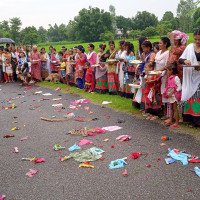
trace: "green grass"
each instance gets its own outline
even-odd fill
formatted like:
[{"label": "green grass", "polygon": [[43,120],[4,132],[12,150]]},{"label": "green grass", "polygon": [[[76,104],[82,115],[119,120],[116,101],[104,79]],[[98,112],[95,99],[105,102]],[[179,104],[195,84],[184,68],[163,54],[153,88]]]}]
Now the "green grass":
[{"label": "green grass", "polygon": [[[38,44],[38,47],[39,49],[43,47],[45,48],[48,53],[49,46],[51,46],[51,45],[56,48],[57,52],[60,51],[62,46],[66,46],[69,50],[69,48],[73,48],[74,46],[83,45],[86,51],[87,54],[88,52],[88,48],[87,50],[88,43],[79,43],[76,41],[77,42],[63,41],[61,42],[56,42],[44,43]],[[98,46],[101,44],[105,43],[107,45],[106,50],[108,50],[108,41],[104,42],[100,42],[102,41],[98,42],[91,42],[95,45],[95,49],[96,53],[98,50]],[[129,41],[133,43],[135,50],[136,51],[138,47],[138,40],[129,39],[125,39],[127,41]],[[152,43],[154,42],[158,42],[160,40],[160,36],[153,36],[155,37],[150,37],[149,39]],[[187,34],[190,36],[188,43],[188,44],[193,42],[193,34],[191,33]],[[118,48],[118,42],[124,39],[118,39],[116,41],[115,39],[116,48]]]},{"label": "green grass", "polygon": [[[71,94],[69,93],[80,95],[81,98],[89,99],[91,102],[96,104],[101,105],[103,101],[112,101],[112,103],[107,105],[106,106],[106,107],[114,109],[116,111],[125,112],[123,113],[131,114],[134,110],[134,115],[140,118],[145,119],[139,111],[140,110],[132,106],[132,101],[131,99],[127,99],[123,97],[117,96],[119,95],[100,94],[96,93],[92,94],[84,91],[85,90],[78,90],[77,87],[73,86],[67,86],[61,83],[56,83],[48,82],[42,81],[44,82],[37,83],[37,85],[48,88],[52,89],[61,88],[61,92]],[[177,130],[173,129],[173,131],[174,131],[191,134],[199,138],[200,138],[200,129],[196,128],[190,128],[189,129],[188,124],[184,123],[182,124],[181,124],[180,128],[176,129]],[[161,120],[159,119],[155,121],[158,123],[164,124],[165,123]],[[64,90],[68,88],[72,88],[68,91],[66,91]],[[139,114],[135,114],[136,111]]]}]

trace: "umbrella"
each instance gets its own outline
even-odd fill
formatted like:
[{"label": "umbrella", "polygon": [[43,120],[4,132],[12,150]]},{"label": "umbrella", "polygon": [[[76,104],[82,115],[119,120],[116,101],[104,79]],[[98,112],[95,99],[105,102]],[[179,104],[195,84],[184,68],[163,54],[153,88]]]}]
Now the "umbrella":
[{"label": "umbrella", "polygon": [[0,38],[0,44],[4,44],[9,43],[15,44],[15,43],[12,39],[8,38]]}]

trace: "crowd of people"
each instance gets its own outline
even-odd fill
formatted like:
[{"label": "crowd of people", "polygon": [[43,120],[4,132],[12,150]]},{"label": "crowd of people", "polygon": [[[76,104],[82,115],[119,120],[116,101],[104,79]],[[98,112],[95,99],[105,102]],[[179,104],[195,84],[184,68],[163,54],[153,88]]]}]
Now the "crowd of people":
[{"label": "crowd of people", "polygon": [[0,81],[6,83],[20,80],[20,85],[27,84],[31,84],[43,80],[53,80],[48,77],[57,77],[63,84],[70,85],[76,85],[79,89],[83,89],[88,92],[107,93],[133,99],[133,106],[139,107],[142,111],[147,120],[154,120],[159,117],[164,120],[166,125],[168,125],[172,128],[178,128],[180,122],[188,122],[193,125],[200,126],[200,73],[199,69],[200,61],[200,28],[194,31],[194,43],[187,45],[189,36],[181,31],[175,30],[168,34],[168,37],[161,37],[159,41],[152,44],[146,37],[141,36],[138,41],[139,47],[135,53],[134,45],[128,41],[120,41],[117,49],[114,41],[109,41],[109,49],[105,53],[106,45],[101,43],[98,47],[98,53],[95,52],[95,46],[92,44],[88,44],[88,54],[85,53],[85,49],[82,45],[76,46],[68,50],[64,45],[58,53],[53,46],[50,46],[48,54],[43,47],[38,51],[37,46],[32,47],[19,45],[15,50],[15,45],[6,44],[6,48],[0,46]]}]

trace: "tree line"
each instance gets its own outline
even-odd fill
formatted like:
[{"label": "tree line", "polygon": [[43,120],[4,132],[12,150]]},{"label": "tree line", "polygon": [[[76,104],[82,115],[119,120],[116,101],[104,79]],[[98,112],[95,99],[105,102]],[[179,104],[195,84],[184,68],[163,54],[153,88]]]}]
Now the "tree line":
[{"label": "tree line", "polygon": [[154,14],[146,11],[138,12],[133,18],[127,18],[123,16],[117,16],[113,5],[109,5],[109,13],[101,9],[91,7],[80,10],[77,16],[67,24],[56,25],[56,23],[53,25],[49,24],[48,30],[41,26],[38,29],[33,26],[29,26],[22,29],[22,23],[19,17],[12,18],[9,20],[5,20],[0,23],[0,37],[8,37],[17,42],[21,42],[25,44],[29,44],[50,42],[69,41],[89,42],[100,41],[105,41],[117,38],[117,37],[128,38],[134,38],[143,35],[150,37],[156,35],[165,35],[170,31],[178,29],[187,33],[193,32],[195,28],[200,27],[200,20],[198,20],[200,16],[199,1],[195,2],[192,0],[180,0],[180,3],[178,4],[176,16],[170,11],[165,12],[161,20]]}]

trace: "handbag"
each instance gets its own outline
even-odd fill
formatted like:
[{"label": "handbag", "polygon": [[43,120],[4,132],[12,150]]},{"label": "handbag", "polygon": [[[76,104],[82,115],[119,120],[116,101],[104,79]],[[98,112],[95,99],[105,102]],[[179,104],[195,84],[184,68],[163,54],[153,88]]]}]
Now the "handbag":
[{"label": "handbag", "polygon": [[124,63],[122,69],[125,73],[126,72],[128,71],[128,64],[126,63]]}]

